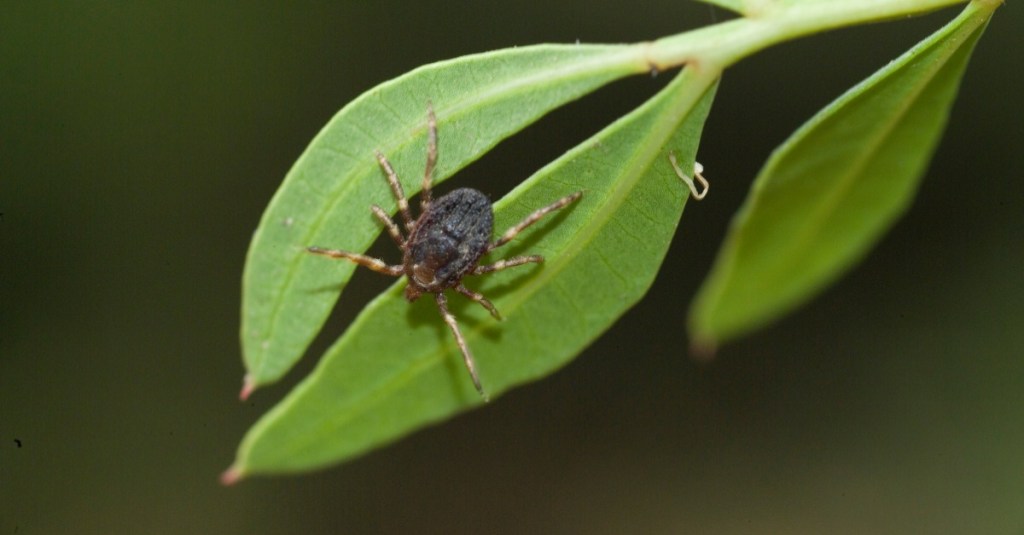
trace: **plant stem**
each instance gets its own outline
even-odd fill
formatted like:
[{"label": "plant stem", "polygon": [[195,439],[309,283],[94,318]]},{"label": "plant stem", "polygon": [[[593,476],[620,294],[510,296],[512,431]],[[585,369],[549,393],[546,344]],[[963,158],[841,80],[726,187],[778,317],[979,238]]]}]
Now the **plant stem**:
[{"label": "plant stem", "polygon": [[[742,18],[656,40],[652,42],[639,44],[652,68],[662,70],[686,64],[698,70],[707,71],[716,75],[729,66],[754,53],[777,43],[836,28],[920,14],[963,2],[965,0],[831,0],[833,1],[788,5],[781,2],[766,3],[757,11]],[[992,0],[976,0],[972,7],[994,10],[1000,2]]]}]

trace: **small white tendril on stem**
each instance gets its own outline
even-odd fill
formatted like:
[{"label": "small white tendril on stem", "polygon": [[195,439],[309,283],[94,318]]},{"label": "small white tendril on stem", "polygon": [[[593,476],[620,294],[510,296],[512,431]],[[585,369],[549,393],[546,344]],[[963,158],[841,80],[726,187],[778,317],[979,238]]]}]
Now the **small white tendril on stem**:
[{"label": "small white tendril on stem", "polygon": [[695,162],[693,172],[697,181],[701,184],[702,189],[698,191],[694,179],[687,175],[679,166],[674,153],[669,153],[669,160],[676,174],[689,188],[693,197],[697,200],[701,200],[707,195],[709,188],[709,182],[702,175],[704,168],[699,162]]}]

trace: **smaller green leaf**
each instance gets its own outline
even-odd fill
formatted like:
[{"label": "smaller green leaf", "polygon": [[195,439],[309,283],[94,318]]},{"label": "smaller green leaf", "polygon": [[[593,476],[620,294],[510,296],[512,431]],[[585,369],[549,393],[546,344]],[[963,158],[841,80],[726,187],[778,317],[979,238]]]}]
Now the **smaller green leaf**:
[{"label": "smaller green leaf", "polygon": [[[480,307],[454,294],[449,303],[473,352],[485,388],[494,397],[516,385],[543,377],[564,365],[605,330],[648,290],[671,242],[689,192],[669,165],[669,151],[691,167],[703,124],[713,97],[716,77],[686,69],[651,100],[548,165],[495,205],[495,227],[500,233],[537,208],[569,193],[583,190],[584,196],[569,208],[539,223],[500,251],[499,257],[539,253],[547,259],[542,265],[508,270],[466,280],[471,288],[489,297],[506,319],[498,323]],[[481,403],[462,363],[460,353],[430,298],[410,304],[402,298],[403,279],[368,305],[344,334],[326,353],[314,371],[248,432],[239,449],[236,463],[224,476],[229,483],[247,474],[293,472],[338,462]]]},{"label": "smaller green leaf", "polygon": [[727,239],[690,312],[690,333],[697,345],[710,346],[768,323],[806,301],[862,257],[908,206],[943,129],[969,56],[992,11],[973,2],[958,18],[825,108],[777,149],[755,181],[748,200],[735,217]]}]

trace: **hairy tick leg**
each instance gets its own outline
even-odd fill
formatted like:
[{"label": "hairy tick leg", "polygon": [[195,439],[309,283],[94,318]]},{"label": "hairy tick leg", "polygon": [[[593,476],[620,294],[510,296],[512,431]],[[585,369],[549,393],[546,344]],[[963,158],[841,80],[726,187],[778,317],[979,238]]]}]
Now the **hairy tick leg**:
[{"label": "hairy tick leg", "polygon": [[404,191],[394,170],[387,158],[379,151],[375,151],[375,155],[386,176],[387,181],[395,198],[397,206],[405,224],[407,231],[411,232],[414,226],[414,223]]},{"label": "hairy tick leg", "polygon": [[433,172],[437,159],[437,123],[435,114],[431,102],[428,101],[428,131],[427,160],[424,173],[421,190],[421,213],[427,211],[430,207],[432,194],[431,189]]},{"label": "hairy tick leg", "polygon": [[477,275],[489,273],[529,263],[542,263],[544,260],[543,256],[537,255],[530,255],[528,256],[521,256],[504,259],[489,265],[479,266],[475,267],[470,273],[472,275]]},{"label": "hairy tick leg", "polygon": [[378,218],[388,231],[393,240],[401,249],[405,244],[405,240],[398,226],[383,209],[376,205],[372,205],[371,210],[376,217]]},{"label": "hairy tick leg", "polygon": [[447,304],[447,300],[442,291],[435,294],[436,303],[445,321],[451,330],[455,338],[463,357],[465,365],[470,375],[474,385],[479,394],[485,401],[489,401],[489,397],[484,391],[477,372],[474,360],[459,328],[455,318],[448,309]]},{"label": "hairy tick leg", "polygon": [[392,276],[400,276],[404,274],[404,270],[402,265],[389,265],[379,259],[359,254],[346,251],[326,249],[318,247],[312,246],[307,248],[307,252],[336,259],[345,259],[368,268],[377,272]]},{"label": "hairy tick leg", "polygon": [[490,301],[484,297],[481,293],[470,290],[460,283],[455,288],[455,290],[463,295],[480,304],[496,319],[501,320],[503,319],[498,311]]},{"label": "hairy tick leg", "polygon": [[554,211],[564,207],[577,200],[582,196],[582,192],[575,192],[547,206],[537,210],[526,217],[519,223],[508,230],[496,241],[489,246],[488,250],[492,250],[501,246],[509,242],[520,232],[536,222],[546,215]]}]

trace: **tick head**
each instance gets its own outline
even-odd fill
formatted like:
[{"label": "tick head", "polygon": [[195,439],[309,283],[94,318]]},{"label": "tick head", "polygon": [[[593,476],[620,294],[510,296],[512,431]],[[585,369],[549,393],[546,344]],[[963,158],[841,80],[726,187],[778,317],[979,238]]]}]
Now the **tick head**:
[{"label": "tick head", "polygon": [[432,285],[437,281],[435,279],[436,267],[429,262],[417,263],[412,266],[412,277],[419,286],[428,287]]},{"label": "tick head", "polygon": [[407,271],[409,282],[405,289],[405,296],[409,302],[416,301],[422,293],[430,291],[437,286],[436,273],[436,269],[428,262],[426,263],[418,263],[412,265],[411,270]]}]

